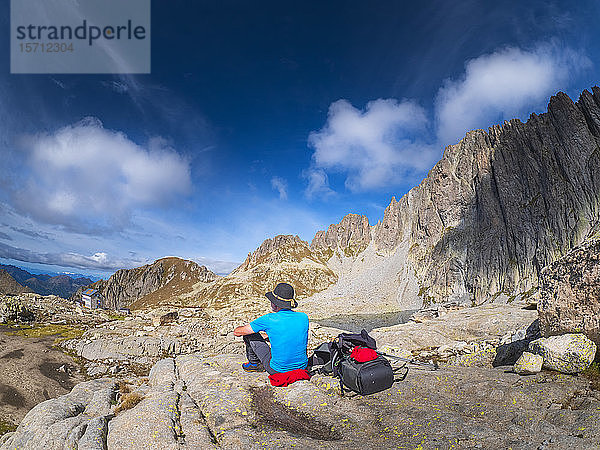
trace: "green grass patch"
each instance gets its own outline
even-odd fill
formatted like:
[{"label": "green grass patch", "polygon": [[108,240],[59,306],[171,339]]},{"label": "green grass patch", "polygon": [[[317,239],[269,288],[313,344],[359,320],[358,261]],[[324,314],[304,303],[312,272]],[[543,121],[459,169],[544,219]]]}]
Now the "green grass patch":
[{"label": "green grass patch", "polygon": [[85,330],[78,328],[65,325],[53,324],[43,324],[41,325],[30,326],[24,325],[17,327],[14,331],[7,333],[12,335],[33,338],[37,338],[49,336],[57,336],[56,342],[81,337]]},{"label": "green grass patch", "polygon": [[121,314],[115,313],[108,313],[106,314],[110,321],[111,320],[124,320],[127,316]]},{"label": "green grass patch", "polygon": [[0,436],[5,434],[9,432],[15,431],[17,427],[18,426],[9,421],[2,419],[0,419]]}]

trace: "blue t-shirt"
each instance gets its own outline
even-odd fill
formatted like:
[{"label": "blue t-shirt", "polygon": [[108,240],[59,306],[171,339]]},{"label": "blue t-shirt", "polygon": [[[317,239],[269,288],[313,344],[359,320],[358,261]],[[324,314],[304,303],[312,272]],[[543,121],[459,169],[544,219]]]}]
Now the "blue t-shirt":
[{"label": "blue t-shirt", "polygon": [[271,345],[271,357],[270,364],[271,368],[277,372],[285,372],[296,369],[305,369],[308,361],[306,352],[307,348],[309,321],[307,314],[300,312],[289,310],[281,310],[275,313],[269,313],[258,318],[249,324],[254,332],[264,331],[268,334]]}]

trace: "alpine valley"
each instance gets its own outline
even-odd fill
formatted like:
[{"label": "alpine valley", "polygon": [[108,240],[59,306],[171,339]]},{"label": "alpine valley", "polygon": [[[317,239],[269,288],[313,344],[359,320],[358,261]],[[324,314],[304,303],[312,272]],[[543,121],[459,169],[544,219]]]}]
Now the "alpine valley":
[{"label": "alpine valley", "polygon": [[[363,215],[349,214],[323,231],[318,231],[310,244],[295,236],[277,236],[264,242],[231,274],[221,277],[194,263],[165,259],[140,268],[119,271],[109,279],[95,284],[114,307],[149,307],[167,303],[189,306],[223,308],[255,303],[280,280],[294,284],[305,309],[319,315],[361,311],[384,312],[415,309],[436,303],[447,302],[474,305],[497,301],[503,302],[535,294],[542,268],[598,234],[600,214],[600,88],[594,87],[591,92],[585,90],[576,103],[562,92],[551,97],[546,114],[532,114],[526,124],[516,119],[485,130],[470,131],[458,144],[446,147],[442,158],[423,181],[399,200],[392,198],[382,220],[372,226]],[[170,285],[169,295],[148,295]]]},{"label": "alpine valley", "polygon": [[[141,267],[119,270],[107,280],[82,283],[62,297],[41,295],[37,282],[16,271],[0,272],[0,317],[2,324],[0,363],[1,426],[0,449],[45,449],[323,448],[510,448],[565,449],[598,448],[600,397],[598,362],[600,299],[600,87],[584,91],[575,103],[563,92],[552,97],[545,113],[470,132],[458,144],[449,146],[422,182],[399,199],[392,198],[380,222],[370,224],[367,217],[353,212],[315,235],[310,243],[290,234],[267,239],[228,275],[221,277],[192,261],[169,256]],[[339,380],[320,373],[286,387],[271,388],[265,375],[241,371],[245,345],[233,336],[233,328],[270,311],[264,294],[281,281],[294,285],[300,309],[310,315],[309,350],[343,332],[367,329],[387,356],[411,360],[409,373],[389,389],[365,397],[340,395]],[[75,302],[90,287],[97,290],[108,309],[88,309]],[[417,370],[420,361],[436,371]]]}]

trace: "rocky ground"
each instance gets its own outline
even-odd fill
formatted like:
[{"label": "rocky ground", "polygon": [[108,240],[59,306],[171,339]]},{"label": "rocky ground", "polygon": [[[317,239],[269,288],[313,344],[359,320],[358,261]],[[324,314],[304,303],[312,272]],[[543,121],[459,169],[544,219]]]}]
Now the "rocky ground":
[{"label": "rocky ground", "polygon": [[40,402],[62,395],[70,391],[77,383],[85,380],[76,361],[61,351],[53,347],[55,336],[29,337],[14,335],[15,329],[3,326],[0,329],[0,397],[0,420],[4,422],[6,426],[18,424],[29,410]]},{"label": "rocky ground", "polygon": [[600,429],[597,424],[600,394],[590,389],[590,382],[582,377],[572,377],[550,372],[527,378],[512,373],[506,368],[446,367],[435,372],[412,370],[405,380],[397,383],[389,390],[366,397],[340,396],[334,379],[317,375],[309,381],[298,382],[286,388],[270,388],[265,374],[247,374],[240,371],[241,356],[228,354],[215,357],[193,354],[160,360],[153,368],[147,380],[140,385],[119,386],[115,379],[100,379],[78,385],[70,394],[40,404],[27,415],[15,433],[5,436],[2,448],[63,448],[64,444],[90,448],[138,449],[144,447],[161,448],[317,448],[533,448],[552,449],[598,448]]},{"label": "rocky ground", "polygon": [[[409,322],[372,330],[381,350],[399,356],[439,362],[439,371],[411,369],[405,380],[396,382],[392,389],[368,397],[340,396],[337,381],[321,375],[285,388],[271,388],[265,374],[246,374],[238,366],[244,360],[242,339],[233,337],[232,328],[245,318],[235,314],[221,315],[200,308],[162,309],[125,316],[79,310],[60,298],[27,295],[18,297],[38,321],[28,325],[7,324],[0,335],[8,347],[0,355],[3,377],[12,373],[12,386],[26,401],[19,412],[12,412],[15,423],[22,417],[26,409],[41,401],[22,421],[15,433],[4,434],[2,448],[138,448],[149,445],[158,448],[289,448],[366,448],[599,448],[600,428],[597,424],[600,407],[600,393],[588,378],[545,371],[525,378],[512,372],[512,364],[532,340],[538,338],[537,311],[524,301],[467,308],[451,303],[415,313]],[[309,348],[313,348],[342,331],[319,323],[311,323]],[[35,375],[19,386],[17,368],[44,361],[48,370],[26,366],[27,372]],[[12,407],[7,396],[2,402],[4,414]],[[26,337],[55,331],[53,336]],[[256,315],[267,305],[256,304]],[[76,359],[56,350],[58,345]]]},{"label": "rocky ground", "polygon": [[111,318],[105,313],[92,314],[76,310],[70,302],[55,296],[42,296],[31,293],[14,296],[0,296],[0,430],[6,430],[16,426],[30,409],[42,401],[68,393],[78,383],[87,380],[79,359],[75,359],[56,346],[62,341],[79,336],[88,328]]}]

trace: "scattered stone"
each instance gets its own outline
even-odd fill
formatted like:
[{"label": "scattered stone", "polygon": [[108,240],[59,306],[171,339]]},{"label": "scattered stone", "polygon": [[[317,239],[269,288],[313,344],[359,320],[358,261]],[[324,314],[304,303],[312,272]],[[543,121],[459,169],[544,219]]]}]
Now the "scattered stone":
[{"label": "scattered stone", "polygon": [[[271,448],[387,448],[391,446],[410,448],[451,448],[460,442],[459,448],[536,448],[551,442],[554,448],[594,448],[600,438],[595,411],[600,405],[587,389],[589,382],[582,377],[566,377],[548,373],[546,382],[520,382],[518,376],[502,369],[462,368],[450,367],[438,372],[410,371],[408,377],[388,390],[368,396],[341,397],[335,379],[317,374],[309,381],[301,381],[284,388],[271,388],[265,375],[244,373],[239,366],[244,356],[227,354],[211,357],[201,354],[193,354],[160,360],[153,368],[146,383],[117,397],[117,386],[109,380],[97,380],[77,385],[70,394],[43,403],[32,410],[14,433],[0,444],[0,449],[116,448],[120,449]],[[576,398],[586,398],[585,402],[574,403]],[[129,395],[136,401],[126,401]],[[544,418],[533,422],[532,417]]]},{"label": "scattered stone", "polygon": [[590,340],[583,334],[566,334],[559,336],[553,336],[546,338],[542,338],[532,341],[529,345],[529,352],[543,356],[543,367],[547,369],[554,370],[564,373],[571,374],[580,373],[589,367],[593,361],[597,350],[595,343]]},{"label": "scattered stone", "polygon": [[542,356],[533,354],[528,352],[523,352],[519,359],[515,362],[514,369],[515,373],[522,375],[529,375],[539,373],[542,369],[543,361],[544,361]]},{"label": "scattered stone", "polygon": [[542,333],[544,337],[569,333],[583,333],[600,347],[600,240],[595,240],[576,248],[544,269],[540,279],[540,300],[538,304],[538,309]]},{"label": "scattered stone", "polygon": [[106,374],[108,372],[109,368],[104,364],[90,363],[87,367],[87,372],[88,376],[93,377]]},{"label": "scattered stone", "polygon": [[163,315],[155,317],[153,317],[153,325],[156,327],[168,324],[174,322],[178,320],[179,316],[177,311],[172,311]]},{"label": "scattered stone", "polygon": [[5,323],[10,321],[19,322],[29,322],[35,320],[35,315],[24,303],[19,297],[12,297],[4,296],[0,302],[0,322]]},{"label": "scattered stone", "polygon": [[541,337],[539,326],[539,320],[536,320],[526,327],[517,330],[506,334],[500,339],[500,344],[496,350],[496,355],[493,364],[495,366],[511,365],[515,364],[522,354],[528,347],[530,342]]}]

